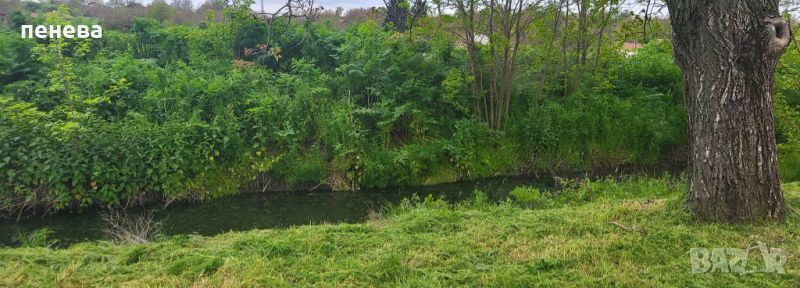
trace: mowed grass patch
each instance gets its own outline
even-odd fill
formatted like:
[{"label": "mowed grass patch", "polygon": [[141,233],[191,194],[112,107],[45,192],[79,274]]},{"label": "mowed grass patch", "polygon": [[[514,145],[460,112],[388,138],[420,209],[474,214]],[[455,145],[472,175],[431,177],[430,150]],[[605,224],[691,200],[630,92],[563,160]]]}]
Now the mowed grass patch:
[{"label": "mowed grass patch", "polygon": [[[800,265],[795,258],[800,249],[797,208],[800,203],[800,184],[785,184],[784,189],[791,212],[785,224],[732,225],[697,223],[683,210],[684,180],[664,178],[634,178],[622,181],[604,180],[584,183],[555,195],[546,208],[528,209],[510,201],[493,205],[479,196],[473,201],[453,206],[439,201],[407,201],[365,224],[316,225],[279,229],[228,233],[212,237],[176,236],[161,241],[135,245],[117,245],[107,242],[80,243],[65,249],[33,248],[0,248],[0,287],[221,287],[515,287],[552,286],[571,287],[721,287],[795,287],[800,285]],[[784,274],[692,273],[688,251],[693,247],[725,247],[746,248],[757,240],[789,252]],[[760,253],[750,254],[751,261],[761,263]]]}]

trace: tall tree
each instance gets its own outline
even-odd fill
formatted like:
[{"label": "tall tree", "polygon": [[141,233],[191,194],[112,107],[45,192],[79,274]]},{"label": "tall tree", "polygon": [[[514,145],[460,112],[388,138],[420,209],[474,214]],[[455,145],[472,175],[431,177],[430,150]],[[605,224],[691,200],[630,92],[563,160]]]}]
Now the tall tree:
[{"label": "tall tree", "polygon": [[141,4],[139,0],[123,0],[124,6],[128,7],[132,7],[141,6]]},{"label": "tall tree", "polygon": [[9,26],[8,23],[8,18],[11,11],[16,8],[20,4],[18,0],[2,0],[4,1],[0,1],[0,26],[5,25],[5,26]]},{"label": "tall tree", "polygon": [[643,19],[642,24],[642,43],[648,43],[650,39],[648,30],[650,27],[654,15],[659,15],[665,6],[662,1],[656,0],[637,0],[637,4],[645,6],[641,11]]},{"label": "tall tree", "polygon": [[412,27],[416,20],[427,14],[427,0],[413,0],[413,4],[408,1],[410,0],[383,0],[386,8],[386,18],[384,24],[387,25],[391,24],[396,31],[403,32]]},{"label": "tall tree", "polygon": [[690,189],[687,202],[693,214],[701,220],[729,222],[781,221],[785,218],[786,208],[778,176],[772,96],[774,74],[779,58],[789,43],[790,33],[787,23],[780,17],[777,0],[717,0],[711,1],[671,0],[667,2],[674,33],[673,43],[677,62],[683,71],[684,90],[688,115],[691,178]]},{"label": "tall tree", "polygon": [[148,15],[156,20],[161,24],[163,24],[165,20],[166,22],[174,12],[173,10],[174,8],[167,4],[165,0],[153,0],[151,4],[148,7]]},{"label": "tall tree", "polygon": [[172,0],[170,4],[173,8],[180,10],[187,11],[192,11],[194,8],[193,4],[191,0]]},{"label": "tall tree", "polygon": [[126,2],[122,0],[108,0],[107,3],[108,6],[116,8],[120,7],[124,7],[126,4]]},{"label": "tall tree", "polygon": [[[467,48],[469,68],[472,80],[471,89],[475,101],[473,105],[477,116],[485,119],[494,130],[501,130],[503,120],[507,118],[509,114],[517,58],[520,44],[525,41],[524,37],[533,20],[532,7],[539,5],[542,1],[530,0],[492,0],[488,1],[474,0],[452,0],[451,5],[460,21],[461,37]],[[484,55],[481,45],[485,47],[489,54]],[[481,32],[486,35],[477,34]]]},{"label": "tall tree", "polygon": [[[83,98],[83,94],[76,82],[79,78],[75,70],[75,63],[81,58],[85,56],[90,49],[90,41],[76,37],[71,38],[61,37],[53,37],[44,42],[38,44],[32,50],[38,60],[51,68],[48,74],[49,85],[48,89],[52,92],[62,92],[69,108],[70,117],[74,116],[75,107]],[[52,11],[45,13],[45,25],[59,25],[63,26],[72,25],[70,11],[65,5],[60,5],[57,10]]]}]

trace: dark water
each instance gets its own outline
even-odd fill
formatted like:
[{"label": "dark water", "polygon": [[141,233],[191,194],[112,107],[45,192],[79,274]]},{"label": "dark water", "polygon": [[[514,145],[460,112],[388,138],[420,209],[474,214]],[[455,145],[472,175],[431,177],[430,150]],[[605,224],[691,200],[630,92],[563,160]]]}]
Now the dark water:
[{"label": "dark water", "polygon": [[[430,194],[437,198],[441,197],[450,202],[457,202],[471,197],[474,190],[478,189],[486,193],[492,200],[505,199],[511,189],[521,185],[535,186],[545,188],[548,181],[526,178],[494,178],[475,181],[424,187],[389,188],[378,190],[365,190],[354,192],[310,191],[247,193],[196,203],[181,203],[170,205],[167,209],[155,208],[153,217],[163,222],[161,233],[167,235],[188,234],[213,235],[229,231],[239,231],[324,223],[357,223],[365,221],[370,210],[379,211],[382,207],[399,203],[402,199],[411,197],[415,194],[422,198]],[[105,239],[101,229],[103,222],[99,220],[98,211],[93,209],[77,213],[65,213],[44,217],[30,217],[19,220],[0,217],[0,246],[11,246],[18,245],[17,237],[42,228],[50,228],[61,245],[85,241]]]}]

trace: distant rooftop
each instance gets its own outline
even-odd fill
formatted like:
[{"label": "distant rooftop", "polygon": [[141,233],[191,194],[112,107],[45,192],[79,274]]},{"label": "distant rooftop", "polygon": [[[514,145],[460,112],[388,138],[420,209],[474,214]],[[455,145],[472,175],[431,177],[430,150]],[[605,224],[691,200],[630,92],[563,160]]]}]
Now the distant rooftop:
[{"label": "distant rooftop", "polygon": [[626,50],[637,50],[643,48],[643,44],[638,42],[625,42],[623,45],[623,49]]}]

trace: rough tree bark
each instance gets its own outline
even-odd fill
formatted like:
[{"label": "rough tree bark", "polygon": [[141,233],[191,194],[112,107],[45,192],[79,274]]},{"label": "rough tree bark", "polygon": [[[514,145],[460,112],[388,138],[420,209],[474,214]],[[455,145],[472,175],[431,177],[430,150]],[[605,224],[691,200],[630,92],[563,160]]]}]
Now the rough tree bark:
[{"label": "rough tree bark", "polygon": [[700,220],[727,222],[784,221],[786,210],[777,168],[776,144],[773,114],[772,89],[776,65],[790,38],[788,26],[779,13],[777,0],[671,0],[667,3],[674,32],[673,42],[676,59],[683,72],[684,89],[688,114],[690,185],[687,203],[694,216]]}]

